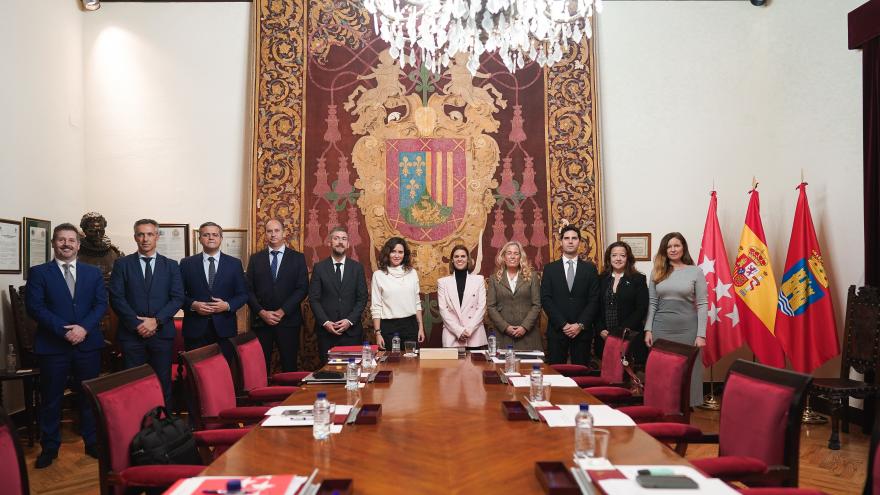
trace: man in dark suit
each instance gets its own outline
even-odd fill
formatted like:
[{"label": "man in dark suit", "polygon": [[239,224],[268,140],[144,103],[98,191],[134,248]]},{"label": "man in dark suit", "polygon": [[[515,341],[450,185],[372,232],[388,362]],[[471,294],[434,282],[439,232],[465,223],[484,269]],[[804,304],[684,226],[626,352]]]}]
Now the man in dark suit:
[{"label": "man in dark suit", "polygon": [[367,288],[363,267],[359,262],[345,257],[349,245],[347,230],[340,225],[331,229],[328,240],[332,255],[314,265],[309,293],[311,307],[315,316],[315,330],[322,364],[327,362],[327,351],[334,346],[343,345],[357,345],[362,343],[363,335],[362,316],[367,300]]},{"label": "man in dark suit", "polygon": [[178,263],[156,252],[159,234],[157,221],[150,219],[141,219],[134,223],[134,238],[138,248],[136,253],[117,259],[114,264],[110,281],[110,303],[120,320],[117,335],[123,354],[125,369],[149,363],[157,375],[162,385],[167,407],[171,407],[171,371],[175,330],[172,319],[183,303],[183,288]]},{"label": "man in dark suit", "polygon": [[547,331],[548,359],[549,364],[562,364],[568,362],[569,358],[572,364],[588,365],[590,359],[590,345],[593,339],[593,328],[598,309],[599,293],[598,275],[596,267],[593,263],[579,259],[578,250],[581,239],[579,228],[567,224],[560,232],[563,257],[544,266],[541,287],[541,301],[549,322]]},{"label": "man in dark suit", "polygon": [[185,348],[191,350],[218,342],[226,358],[231,364],[233,359],[233,349],[228,339],[237,335],[236,311],[246,303],[248,298],[243,268],[239,259],[221,252],[222,228],[214,222],[205,222],[199,228],[199,241],[203,248],[203,252],[186,258],[179,264],[184,288],[184,313],[183,332]]},{"label": "man in dark suit", "polygon": [[265,223],[265,235],[268,247],[252,255],[248,263],[247,276],[249,301],[252,317],[252,327],[262,346],[268,371],[270,367],[273,346],[277,343],[283,372],[296,371],[302,321],[301,303],[308,293],[308,271],[303,254],[287,246],[283,222],[276,219],[271,219]]},{"label": "man in dark suit", "polygon": [[60,432],[61,406],[64,391],[72,374],[72,389],[76,393],[80,414],[80,430],[87,454],[97,459],[95,419],[90,404],[82,392],[81,382],[98,376],[101,365],[100,351],[104,346],[104,339],[99,324],[107,309],[107,294],[101,270],[96,267],[76,261],[81,239],[76,227],[69,223],[62,223],[53,230],[52,240],[54,259],[44,264],[30,268],[26,289],[26,311],[37,323],[34,347],[40,363],[42,407],[40,413],[41,443],[42,450],[35,463],[36,468],[46,468],[57,457],[61,439]]}]

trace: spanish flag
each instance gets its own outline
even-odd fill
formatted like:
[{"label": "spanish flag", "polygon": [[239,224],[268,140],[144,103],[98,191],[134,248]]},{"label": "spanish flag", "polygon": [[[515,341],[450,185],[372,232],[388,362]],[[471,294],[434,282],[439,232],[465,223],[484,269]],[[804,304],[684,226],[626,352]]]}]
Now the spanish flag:
[{"label": "spanish flag", "polygon": [[785,360],[782,348],[774,333],[778,296],[777,287],[760,215],[759,195],[756,186],[750,192],[750,200],[734,266],[732,279],[743,336],[759,361],[764,364],[781,368],[785,366]]}]

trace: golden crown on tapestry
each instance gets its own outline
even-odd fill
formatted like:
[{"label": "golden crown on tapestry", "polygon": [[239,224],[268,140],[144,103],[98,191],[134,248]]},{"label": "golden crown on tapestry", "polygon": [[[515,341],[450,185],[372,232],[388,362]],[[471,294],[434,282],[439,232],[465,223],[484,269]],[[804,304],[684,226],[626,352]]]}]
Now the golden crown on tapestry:
[{"label": "golden crown on tapestry", "polygon": [[585,36],[592,37],[591,18],[594,10],[601,12],[603,0],[363,0],[364,6],[373,17],[375,32],[390,45],[390,55],[403,67],[407,64],[417,66],[422,62],[431,72],[440,72],[459,53],[468,54],[467,68],[474,75],[479,67],[480,55],[486,52],[497,52],[510,72],[520,69],[530,60],[543,67],[550,66],[562,59],[570,44],[579,44]]}]

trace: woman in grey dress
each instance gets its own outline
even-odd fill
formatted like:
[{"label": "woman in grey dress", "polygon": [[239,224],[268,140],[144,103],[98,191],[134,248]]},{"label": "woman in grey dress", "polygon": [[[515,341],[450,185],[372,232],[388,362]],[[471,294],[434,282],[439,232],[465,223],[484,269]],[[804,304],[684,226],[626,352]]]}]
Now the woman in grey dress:
[{"label": "woman in grey dress", "polygon": [[519,242],[509,241],[500,249],[496,258],[496,271],[488,278],[487,311],[498,338],[498,349],[506,349],[509,344],[520,350],[543,350],[542,337],[537,324],[541,308],[539,276],[531,267]]},{"label": "woman in grey dress", "polygon": [[[687,243],[681,233],[673,232],[663,237],[654,260],[654,266],[649,287],[649,306],[645,329],[645,342],[650,347],[654,340],[664,339],[701,348],[705,346],[707,311],[707,285],[701,269],[696,266],[688,251]],[[702,386],[703,366],[699,355],[695,363],[691,379],[690,402],[692,406],[703,404]]]}]

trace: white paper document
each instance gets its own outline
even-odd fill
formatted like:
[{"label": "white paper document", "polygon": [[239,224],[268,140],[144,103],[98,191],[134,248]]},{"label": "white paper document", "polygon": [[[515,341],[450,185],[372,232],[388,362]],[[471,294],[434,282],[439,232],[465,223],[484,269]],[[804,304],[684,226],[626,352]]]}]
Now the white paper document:
[{"label": "white paper document", "polygon": [[[594,419],[594,427],[627,426],[634,426],[635,422],[627,415],[606,405],[591,405],[589,409]],[[549,427],[575,427],[575,418],[579,410],[579,405],[557,405],[558,409],[541,410],[537,412],[545,419]]]},{"label": "white paper document", "polygon": [[[310,417],[313,409],[313,405],[289,405],[285,406],[276,406],[268,410],[265,415],[269,416],[286,415],[294,417],[298,415],[304,415]],[[353,406],[349,405],[336,405],[335,410],[335,415],[348,415]]]},{"label": "white paper document", "polygon": [[[707,478],[692,467],[671,465],[665,466],[629,466],[617,465],[616,468],[628,479],[610,479],[598,481],[599,486],[609,495],[668,495],[685,493],[690,494],[735,495],[739,493],[720,479]],[[698,489],[691,489],[685,490],[645,488],[641,487],[635,480],[637,473],[640,469],[659,469],[657,468],[669,469],[674,474],[687,476],[698,484]]]},{"label": "white paper document", "polygon": [[[578,387],[577,383],[572,380],[571,378],[560,375],[543,375],[543,384],[549,384],[553,387]],[[518,388],[530,386],[530,376],[522,376],[520,377],[514,377],[510,378],[510,382],[513,386]]]}]

